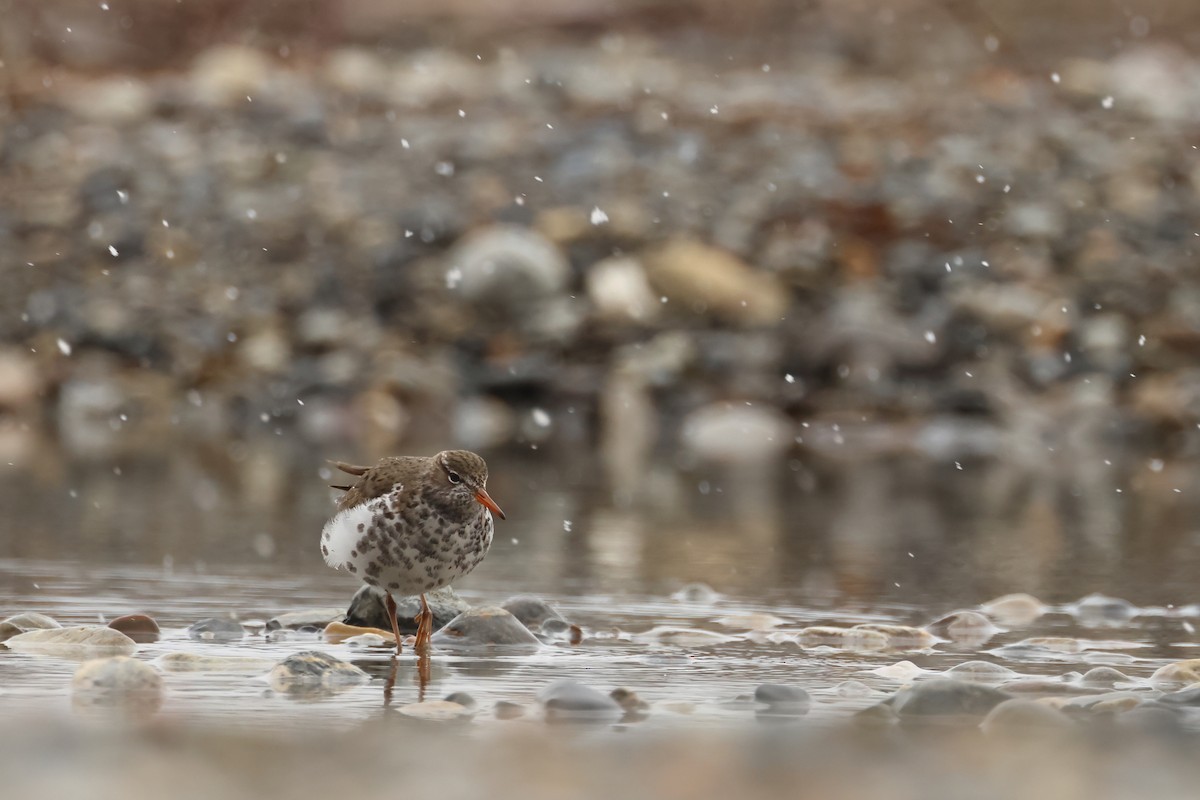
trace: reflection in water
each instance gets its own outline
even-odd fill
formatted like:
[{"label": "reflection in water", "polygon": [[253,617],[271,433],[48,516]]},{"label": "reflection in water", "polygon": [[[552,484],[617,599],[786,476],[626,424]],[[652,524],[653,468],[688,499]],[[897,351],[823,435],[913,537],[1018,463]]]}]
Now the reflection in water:
[{"label": "reflection in water", "polygon": [[[1048,600],[1071,599],[1096,590],[1146,603],[1179,603],[1188,600],[1194,567],[1195,476],[1181,466],[1101,460],[1072,470],[1024,469],[1001,462],[934,463],[906,457],[836,461],[807,457],[737,466],[651,464],[635,497],[613,497],[594,458],[577,450],[561,456],[547,452],[490,453],[495,496],[505,498],[512,522],[496,540],[487,561],[461,586],[503,593],[589,594],[668,593],[687,581],[705,581],[730,594],[809,605],[897,603],[928,606],[933,614],[1009,592],[1026,591]],[[94,566],[117,564],[201,577],[206,571],[290,579],[302,585],[337,586],[323,571],[315,540],[333,502],[321,456],[278,439],[261,439],[220,450],[210,447],[181,448],[168,456],[89,463],[58,461],[52,451],[29,472],[13,474],[0,485],[0,502],[6,511],[0,542],[3,558],[39,561],[70,560]],[[287,609],[288,597],[278,597],[272,608]]]}]

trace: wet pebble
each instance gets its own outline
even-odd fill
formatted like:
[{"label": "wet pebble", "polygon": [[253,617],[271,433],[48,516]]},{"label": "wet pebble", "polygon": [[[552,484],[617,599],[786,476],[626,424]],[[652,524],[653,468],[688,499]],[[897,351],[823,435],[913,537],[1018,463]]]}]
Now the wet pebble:
[{"label": "wet pebble", "polygon": [[162,670],[170,672],[261,672],[271,667],[272,662],[261,658],[237,656],[211,656],[188,652],[172,652],[160,656],[155,662]]},{"label": "wet pebble", "polygon": [[1097,593],[1086,596],[1067,609],[1071,613],[1084,625],[1090,627],[1114,627],[1123,626],[1141,613],[1141,609],[1126,600],[1110,597]]},{"label": "wet pebble", "polygon": [[684,417],[681,428],[681,443],[687,451],[702,459],[724,463],[749,463],[765,461],[778,457],[790,447],[793,435],[791,420],[776,409],[763,406],[738,403],[717,402],[702,407]]},{"label": "wet pebble", "polygon": [[583,639],[583,631],[580,626],[558,619],[547,619],[540,625],[540,634],[544,639],[552,641],[564,641],[574,645],[580,644]]},{"label": "wet pebble", "polygon": [[1114,668],[1102,666],[1090,669],[1080,677],[1079,682],[1082,686],[1094,688],[1112,688],[1115,684],[1131,681],[1128,676]]},{"label": "wet pebble", "polygon": [[635,641],[683,647],[703,647],[723,644],[734,640],[734,637],[700,629],[671,626],[658,626],[647,631],[632,635]]},{"label": "wet pebble", "polygon": [[0,642],[3,642],[19,634],[34,630],[60,628],[61,626],[57,621],[46,615],[34,612],[26,612],[11,616],[0,622]]},{"label": "wet pebble", "polygon": [[761,632],[771,630],[781,625],[785,624],[786,620],[768,613],[755,612],[751,613],[727,615],[717,618],[715,622],[725,627],[735,629]]},{"label": "wet pebble", "polygon": [[981,646],[999,631],[988,617],[978,612],[970,611],[957,611],[928,624],[926,628],[930,633],[948,640],[970,644],[974,646]]},{"label": "wet pebble", "polygon": [[150,616],[143,614],[131,614],[116,617],[108,623],[108,627],[123,633],[137,643],[154,643],[160,638],[160,629],[156,621]]},{"label": "wet pebble", "polygon": [[715,604],[723,597],[709,585],[702,583],[689,583],[671,595],[672,599],[681,602],[709,605]]},{"label": "wet pebble", "polygon": [[517,646],[532,647],[540,646],[538,639],[508,611],[498,607],[481,606],[469,610],[458,616],[433,635],[432,642],[439,647]]},{"label": "wet pebble", "polygon": [[756,716],[760,719],[787,717],[799,717],[808,713],[811,701],[809,694],[801,688],[788,685],[764,683],[756,687],[754,694],[754,701],[765,706],[756,710]]},{"label": "wet pebble", "polygon": [[163,682],[159,673],[151,665],[125,655],[86,661],[79,666],[72,680],[72,702],[78,708],[109,708],[137,714],[152,713],[158,710],[162,702]]},{"label": "wet pebble", "polygon": [[850,650],[877,650],[886,649],[889,645],[889,639],[886,634],[874,630],[858,628],[843,628],[831,626],[811,626],[800,631],[797,636],[797,641],[802,647],[813,648],[822,646]]},{"label": "wet pebble", "polygon": [[395,644],[395,636],[389,631],[377,628],[355,626],[335,621],[328,624],[323,631],[324,639],[331,643],[340,643],[355,639],[365,642],[368,637],[375,637],[385,642]]},{"label": "wet pebble", "polygon": [[461,705],[465,708],[474,708],[477,703],[473,696],[465,692],[453,692],[444,697],[443,700]]},{"label": "wet pebble", "polygon": [[1016,678],[1019,674],[1008,667],[990,662],[978,660],[973,660],[956,665],[944,671],[945,676],[959,680],[981,683],[1002,683]]},{"label": "wet pebble", "polygon": [[1190,659],[1166,665],[1155,671],[1149,680],[1154,687],[1161,689],[1179,688],[1200,682],[1200,659]]},{"label": "wet pebble", "polygon": [[447,256],[447,285],[473,302],[485,303],[511,311],[527,308],[538,300],[554,294],[563,287],[569,277],[569,263],[557,246],[535,231],[513,226],[498,225],[473,232],[459,240]]},{"label": "wet pebble", "polygon": [[467,722],[472,718],[473,714],[469,708],[456,702],[448,700],[434,700],[402,705],[396,711],[403,717],[424,722],[450,723],[455,722]]},{"label": "wet pebble", "polygon": [[912,681],[924,675],[927,671],[919,667],[910,661],[905,660],[892,664],[879,667],[871,670],[871,672],[883,678],[902,683]]},{"label": "wet pebble", "polygon": [[310,627],[317,629],[323,629],[333,621],[340,621],[344,616],[344,612],[339,608],[322,608],[285,613],[275,616],[267,622],[265,628],[268,632],[283,629],[295,630]]},{"label": "wet pebble", "polygon": [[499,606],[510,613],[531,631],[537,631],[549,620],[566,621],[564,617],[551,605],[540,597],[529,595],[517,595],[506,600]]},{"label": "wet pebble", "polygon": [[1075,727],[1075,723],[1063,712],[1046,704],[1032,700],[1022,699],[1010,699],[999,703],[987,715],[981,724],[981,728],[988,736],[1003,735],[1025,735],[1057,731],[1066,731]]},{"label": "wet pebble", "polygon": [[1030,595],[1022,593],[1014,593],[997,598],[982,605],[979,609],[987,616],[1005,625],[1014,626],[1022,626],[1027,625],[1038,619],[1046,612],[1047,608],[1043,603]]},{"label": "wet pebble", "polygon": [[1157,702],[1173,706],[1196,707],[1200,707],[1200,685],[1194,685],[1187,688],[1174,692],[1164,694],[1157,698]]},{"label": "wet pebble", "polygon": [[881,704],[890,708],[901,719],[939,719],[949,720],[967,717],[983,717],[999,704],[1012,697],[1006,692],[977,684],[943,678],[922,681],[900,690]]},{"label": "wet pebble", "polygon": [[522,704],[509,701],[502,700],[496,702],[493,711],[496,718],[502,720],[510,720],[519,718],[525,715],[526,709]]},{"label": "wet pebble", "polygon": [[107,627],[97,626],[74,626],[70,627],[32,630],[10,638],[4,644],[14,651],[50,655],[72,659],[94,658],[99,655],[132,655],[136,650],[136,643],[125,634]]},{"label": "wet pebble", "polygon": [[620,705],[627,713],[632,712],[638,713],[647,711],[650,707],[648,703],[641,699],[637,693],[631,689],[623,687],[619,687],[610,692],[610,697]]},{"label": "wet pebble", "polygon": [[293,694],[305,694],[337,691],[367,682],[370,678],[362,669],[320,651],[304,651],[289,656],[275,666],[269,676],[272,687],[277,691]]},{"label": "wet pebble", "polygon": [[931,633],[921,628],[908,626],[873,623],[867,623],[854,626],[853,630],[880,633],[887,637],[887,647],[895,649],[925,649],[931,647],[935,644],[935,638]]},{"label": "wet pebble", "polygon": [[852,679],[841,682],[833,688],[837,696],[850,699],[857,698],[868,697],[876,691],[861,681]]},{"label": "wet pebble", "polygon": [[550,722],[577,722],[610,723],[618,721],[625,711],[613,698],[585,685],[569,680],[559,680],[544,688],[539,696],[545,710],[546,720]]},{"label": "wet pebble", "polygon": [[192,624],[187,630],[188,635],[191,639],[199,641],[228,642],[237,641],[244,637],[245,631],[241,624],[233,620],[213,617],[200,620]]}]

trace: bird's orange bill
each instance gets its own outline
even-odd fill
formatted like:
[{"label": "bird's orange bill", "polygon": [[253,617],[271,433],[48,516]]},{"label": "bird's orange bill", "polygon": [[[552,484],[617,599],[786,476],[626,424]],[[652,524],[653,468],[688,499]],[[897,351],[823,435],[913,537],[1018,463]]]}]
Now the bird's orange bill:
[{"label": "bird's orange bill", "polygon": [[473,497],[482,505],[498,516],[502,520],[506,519],[505,514],[485,490],[480,490]]}]

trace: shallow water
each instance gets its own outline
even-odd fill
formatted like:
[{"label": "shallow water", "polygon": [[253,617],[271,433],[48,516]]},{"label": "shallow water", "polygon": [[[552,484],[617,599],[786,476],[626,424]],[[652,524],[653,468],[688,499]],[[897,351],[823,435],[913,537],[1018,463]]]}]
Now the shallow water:
[{"label": "shallow water", "polygon": [[[586,465],[562,468],[553,458],[493,456],[491,491],[509,513],[487,561],[458,588],[472,604],[493,604],[522,592],[544,596],[587,633],[583,644],[550,643],[534,654],[435,652],[427,699],[465,690],[477,700],[477,724],[501,725],[489,711],[498,700],[522,703],[536,719],[536,693],[556,678],[572,678],[601,689],[632,687],[654,710],[637,724],[648,728],[753,723],[755,706],[745,699],[760,682],[790,683],[808,690],[815,702],[808,720],[835,719],[876,702],[910,680],[977,659],[1004,665],[1022,676],[1053,678],[1110,665],[1131,678],[1125,688],[1150,693],[1146,679],[1162,665],[1197,655],[1191,575],[1195,568],[1187,493],[1173,491],[1178,470],[1126,465],[1103,483],[1072,476],[1041,484],[992,464],[961,469],[915,464],[857,463],[798,468],[795,462],[739,470],[652,468],[645,495],[626,505],[613,504]],[[48,477],[26,474],[5,482],[10,521],[0,539],[0,612],[40,611],[66,624],[94,624],[132,611],[151,614],[165,630],[159,643],[139,646],[138,657],[151,660],[171,651],[262,657],[263,670],[237,673],[166,673],[165,718],[236,723],[285,732],[299,719],[347,728],[381,714],[391,651],[325,643],[316,633],[273,642],[256,633],[233,645],[191,641],[184,629],[201,617],[232,615],[254,627],[278,613],[346,604],[357,583],[321,563],[315,540],[329,506],[316,459],[296,460],[266,448],[248,462],[202,465],[195,453],[161,464],[79,467]],[[799,646],[795,633],[807,626],[882,622],[915,626],[1016,590],[1030,592],[1049,605],[1049,613],[1027,624],[1010,625],[985,641],[865,650]],[[69,714],[72,661],[0,650],[0,703],[6,710]],[[319,649],[363,667],[374,680],[352,690],[298,701],[272,691],[264,677],[271,663],[308,648]],[[393,705],[417,700],[415,656],[400,658]],[[1139,605],[1094,614],[1071,604],[1092,591],[1126,598]],[[645,635],[663,626],[719,634],[712,642]],[[1010,645],[1043,636],[1074,638],[1068,652]],[[715,599],[679,599],[680,586],[699,579],[718,589]],[[840,684],[861,680],[871,691],[852,691]],[[905,660],[926,672],[891,671]],[[1058,684],[1063,696],[1083,691],[1068,683]]]}]

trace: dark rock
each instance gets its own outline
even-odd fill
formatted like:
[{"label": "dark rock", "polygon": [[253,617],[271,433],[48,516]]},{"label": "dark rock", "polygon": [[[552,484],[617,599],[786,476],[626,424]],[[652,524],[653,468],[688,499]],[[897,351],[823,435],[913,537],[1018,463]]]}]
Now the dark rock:
[{"label": "dark rock", "polygon": [[537,631],[549,620],[566,622],[565,618],[552,606],[542,599],[531,595],[519,595],[510,598],[502,603],[500,607],[508,611],[524,625],[532,631]]},{"label": "dark rock", "polygon": [[764,703],[770,705],[807,705],[810,701],[810,696],[805,690],[789,685],[764,683],[755,688],[754,700],[759,703]]},{"label": "dark rock", "polygon": [[344,615],[340,608],[320,608],[286,613],[275,616],[267,622],[265,628],[267,632],[282,629],[290,629],[294,630],[306,627],[311,627],[322,630],[331,622],[341,620]]},{"label": "dark rock", "polygon": [[581,644],[583,637],[583,632],[580,626],[570,623],[564,620],[551,618],[544,621],[540,627],[540,633],[546,639],[557,641],[566,641],[573,645]]},{"label": "dark rock", "polygon": [[186,630],[191,639],[205,641],[227,642],[241,640],[246,633],[239,623],[233,620],[222,618],[206,618],[196,622]]},{"label": "dark rock", "polygon": [[455,703],[466,708],[473,708],[476,704],[475,699],[469,694],[465,692],[454,692],[443,698],[445,701]]},{"label": "dark rock", "polygon": [[523,705],[509,701],[497,701],[494,707],[494,713],[497,719],[506,720],[516,719],[520,717],[524,716],[526,710]]},{"label": "dark rock", "polygon": [[142,614],[130,614],[115,618],[108,623],[108,627],[123,633],[134,641],[140,643],[154,643],[160,638],[160,629],[157,623],[152,617]]},{"label": "dark rock", "polygon": [[541,645],[536,637],[510,613],[502,608],[482,606],[467,611],[456,617],[433,635],[432,642],[441,647],[510,646],[536,647]]},{"label": "dark rock", "polygon": [[303,651],[289,656],[274,667],[270,674],[271,685],[277,691],[298,695],[318,694],[335,692],[369,681],[369,676],[360,668],[319,651]]},{"label": "dark rock", "polygon": [[903,688],[882,703],[890,707],[901,720],[928,718],[982,717],[1002,702],[1011,699],[1011,695],[1000,690],[972,683],[948,679],[931,679]]},{"label": "dark rock", "polygon": [[627,712],[643,712],[650,708],[649,704],[640,698],[633,690],[622,687],[614,689],[609,696],[620,705]]},{"label": "dark rock", "polygon": [[810,698],[807,692],[797,687],[779,684],[761,684],[755,689],[754,698],[756,703],[765,704],[766,708],[756,708],[756,718],[762,721],[770,721],[782,718],[793,718],[805,715],[809,711]]},{"label": "dark rock", "polygon": [[[346,624],[360,627],[375,628],[390,631],[391,627],[384,603],[384,592],[374,587],[364,584],[354,596],[342,621]],[[445,587],[426,594],[426,599],[433,615],[433,626],[435,631],[441,629],[457,616],[470,608],[469,604],[458,596],[451,587]],[[397,622],[402,633],[415,633],[417,629],[416,617],[421,611],[419,596],[395,598],[397,605]]]},{"label": "dark rock", "polygon": [[618,702],[611,697],[589,687],[571,680],[560,680],[551,684],[540,693],[539,697],[545,709],[547,721],[611,723],[620,719],[624,711]]}]

